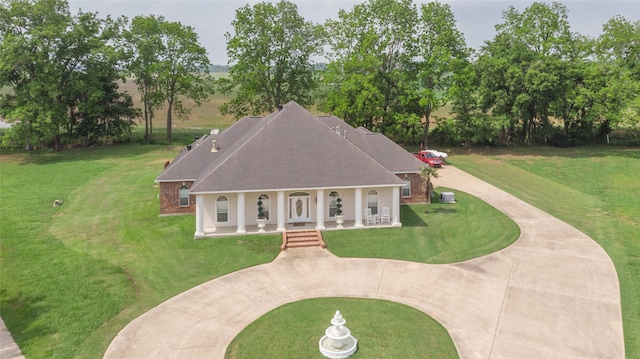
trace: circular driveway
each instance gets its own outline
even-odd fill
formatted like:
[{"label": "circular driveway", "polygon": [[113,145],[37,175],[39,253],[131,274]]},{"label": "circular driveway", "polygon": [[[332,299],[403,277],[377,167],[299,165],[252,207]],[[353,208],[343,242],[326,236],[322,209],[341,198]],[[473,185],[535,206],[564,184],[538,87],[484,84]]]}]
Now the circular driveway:
[{"label": "circular driveway", "polygon": [[383,299],[410,305],[435,318],[449,331],[461,358],[625,358],[618,278],[613,263],[601,247],[580,231],[501,190],[449,165],[441,172],[436,184],[469,193],[489,203],[513,219],[521,227],[521,236],[515,244],[501,251],[479,258],[455,264],[433,265],[394,260],[339,258],[320,248],[291,249],[280,254],[273,262],[241,270],[210,281],[181,294],[155,307],[128,324],[114,339],[105,353],[106,358],[223,358],[228,344],[246,326],[267,312],[286,303],[317,297],[353,297]]}]

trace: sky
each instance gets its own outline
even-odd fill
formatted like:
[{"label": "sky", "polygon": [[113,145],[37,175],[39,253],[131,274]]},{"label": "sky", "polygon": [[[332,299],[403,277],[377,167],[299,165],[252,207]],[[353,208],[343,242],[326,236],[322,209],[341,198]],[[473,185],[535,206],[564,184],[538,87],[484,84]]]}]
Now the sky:
[{"label": "sky", "polygon": [[[173,21],[193,27],[199,38],[200,44],[207,49],[210,61],[215,65],[227,65],[226,44],[225,33],[233,31],[231,23],[235,16],[235,10],[247,4],[256,4],[255,0],[85,0],[69,0],[70,9],[74,13],[81,9],[85,12],[97,12],[100,18],[109,15],[113,17],[126,16],[130,19],[139,15],[163,15],[167,21]],[[486,40],[492,40],[495,35],[495,25],[503,22],[502,13],[512,5],[520,11],[531,5],[533,1],[519,0],[441,0],[441,2],[449,4],[455,16],[458,29],[464,34],[468,46],[478,50]],[[565,0],[560,2],[567,7],[571,31],[592,37],[598,37],[602,32],[602,25],[616,15],[621,15],[631,22],[640,21],[640,1],[636,0]],[[323,23],[328,19],[336,19],[339,9],[351,10],[354,5],[364,1],[344,0],[290,0],[298,5],[299,14],[307,20],[317,24]],[[417,5],[427,0],[414,0]],[[550,5],[552,1],[541,1]]]}]

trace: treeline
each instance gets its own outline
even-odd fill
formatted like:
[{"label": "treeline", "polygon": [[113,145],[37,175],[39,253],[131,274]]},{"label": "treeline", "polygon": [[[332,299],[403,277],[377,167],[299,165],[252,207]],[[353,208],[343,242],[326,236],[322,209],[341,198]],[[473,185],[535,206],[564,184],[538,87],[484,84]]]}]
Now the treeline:
[{"label": "treeline", "polygon": [[[0,116],[13,124],[2,138],[3,146],[21,145],[28,149],[34,146],[51,146],[57,150],[67,145],[90,145],[128,136],[136,118],[143,116],[145,124],[145,140],[151,141],[155,112],[165,104],[168,109],[166,115],[167,138],[171,139],[172,118],[174,114],[180,117],[188,116],[190,109],[183,107],[183,98],[191,98],[198,104],[207,99],[213,90],[213,82],[207,75],[210,64],[205,49],[199,45],[197,35],[192,28],[154,16],[140,16],[129,21],[126,17],[100,19],[97,13],[70,13],[67,1],[63,0],[2,1],[0,9],[0,88],[7,89],[0,94]],[[143,109],[134,108],[131,96],[118,91],[118,82],[132,79],[137,85]]]},{"label": "treeline", "polygon": [[[295,4],[289,1],[250,3],[236,10],[232,32],[225,34],[230,66],[211,65],[194,29],[153,15],[126,19],[98,18],[97,13],[70,14],[66,0],[4,0],[0,9],[0,88],[0,115],[14,124],[3,138],[3,145],[51,145],[57,149],[67,145],[100,143],[129,133],[137,116],[144,119],[146,141],[152,140],[156,112],[166,105],[166,137],[171,140],[172,116],[187,118],[189,114],[182,101],[189,98],[200,104],[216,90],[231,97],[220,112],[238,117],[268,113],[290,100],[340,117],[352,125],[381,132],[399,142],[428,145],[432,139],[441,144],[551,144],[567,146],[602,142],[614,128],[638,128],[640,107],[640,22],[633,23],[619,15],[607,21],[599,38],[592,38],[570,31],[567,8],[559,3],[534,3],[521,12],[510,6],[503,13],[503,22],[495,25],[497,35],[478,50],[468,48],[449,5],[437,2],[416,5],[410,0],[369,0],[339,12],[338,18],[318,25],[302,19]],[[130,95],[118,92],[117,82],[130,79],[136,83],[143,109],[135,109]],[[229,75],[214,80],[208,73],[227,71]],[[435,111],[447,109],[448,116],[434,117]]]},{"label": "treeline", "polygon": [[[449,5],[437,2],[415,5],[409,0],[370,0],[339,12],[338,18],[318,26],[306,21],[298,14],[296,5],[286,1],[248,5],[236,11],[233,34],[227,34],[227,51],[232,64],[229,78],[223,80],[221,90],[235,97],[221,109],[237,116],[267,112],[292,99],[307,106],[315,103],[322,111],[333,113],[351,124],[384,133],[399,142],[429,144],[429,136],[445,144],[537,144],[576,145],[600,142],[614,128],[625,126],[637,128],[639,120],[640,48],[640,22],[632,23],[618,15],[603,25],[603,35],[595,39],[570,31],[567,7],[559,3],[534,3],[521,12],[510,6],[503,14],[503,23],[495,25],[496,35],[477,51],[467,47]],[[328,61],[323,71],[317,71],[310,59],[323,55]],[[434,111],[445,106],[450,107],[450,116],[433,118]],[[431,122],[438,125],[430,132]]]}]

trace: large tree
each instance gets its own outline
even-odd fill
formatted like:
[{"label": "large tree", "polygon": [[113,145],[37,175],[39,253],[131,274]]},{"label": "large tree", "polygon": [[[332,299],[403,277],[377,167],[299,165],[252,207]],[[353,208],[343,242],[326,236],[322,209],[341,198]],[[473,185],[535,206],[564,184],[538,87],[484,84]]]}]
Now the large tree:
[{"label": "large tree", "polygon": [[145,141],[151,141],[153,136],[153,121],[156,110],[160,108],[164,99],[159,89],[158,78],[155,68],[156,64],[160,61],[158,50],[162,45],[160,37],[151,35],[160,33],[159,24],[158,20],[153,16],[145,17],[139,16],[134,18],[131,22],[130,28],[123,33],[123,41],[122,48],[127,53],[128,61],[126,68],[128,74],[136,84],[143,108],[143,116],[145,124]]},{"label": "large tree", "polygon": [[371,0],[355,6],[351,11],[340,11],[338,20],[328,21],[326,25],[328,36],[330,62],[323,78],[329,89],[323,108],[341,117],[352,124],[383,132],[400,141],[411,141],[420,139],[427,145],[430,119],[433,111],[448,102],[453,70],[468,59],[470,51],[466,47],[462,33],[457,30],[454,17],[448,5],[435,2],[421,5],[419,9],[409,0]]},{"label": "large tree", "polygon": [[534,3],[521,13],[512,6],[503,14],[504,23],[496,25],[497,35],[483,47],[478,62],[478,67],[481,80],[480,87],[484,109],[499,118],[508,118],[509,126],[504,129],[506,142],[533,143],[537,140],[545,140],[551,131],[550,112],[549,108],[554,99],[562,93],[566,68],[564,58],[567,54],[571,39],[565,6],[555,2],[551,6],[541,3]]},{"label": "large tree", "polygon": [[80,138],[86,143],[92,139],[96,140],[109,133],[114,134],[129,131],[132,124],[131,117],[136,113],[132,110],[130,98],[126,95],[118,93],[114,83],[121,77],[118,70],[121,58],[112,46],[114,40],[117,36],[121,20],[99,19],[96,14],[80,12],[72,16],[69,11],[68,3],[63,0],[35,0],[31,1],[3,1],[0,10],[0,86],[7,86],[9,90],[0,96],[0,115],[15,124],[7,138],[23,143],[28,149],[33,143],[52,144],[57,151],[66,143],[74,144]]},{"label": "large tree", "polygon": [[235,18],[232,22],[234,32],[225,34],[227,41],[227,54],[231,65],[228,78],[219,82],[222,92],[233,95],[232,100],[221,107],[221,112],[239,117],[251,114],[257,115],[273,111],[278,105],[294,100],[304,107],[313,103],[312,91],[317,87],[317,80],[314,76],[312,57],[321,54],[320,29],[300,16],[296,5],[289,1],[284,0],[277,3],[260,2],[252,6],[248,4],[236,10]]},{"label": "large tree", "polygon": [[420,122],[415,117],[397,109],[403,106],[402,96],[409,81],[406,72],[412,56],[413,34],[417,20],[417,13],[411,0],[372,0],[354,6],[350,11],[340,10],[337,20],[327,21],[325,25],[329,47],[328,53],[329,63],[323,76],[324,82],[329,89],[322,107],[342,118],[350,124],[384,132],[398,132],[403,130],[395,127],[395,121],[406,124]]},{"label": "large tree", "polygon": [[632,22],[621,16],[615,16],[603,25],[603,34],[597,39],[596,54],[600,62],[619,67],[617,71],[622,73],[622,75],[614,79],[619,86],[618,90],[617,99],[623,99],[624,103],[620,108],[621,113],[619,119],[621,125],[629,127],[637,127],[640,122],[640,21]]},{"label": "large tree", "polygon": [[191,109],[184,107],[183,99],[187,98],[193,100],[198,105],[207,100],[213,91],[212,80],[208,75],[210,64],[206,51],[199,43],[198,36],[192,27],[183,25],[178,22],[171,22],[160,16],[149,15],[136,17],[132,20],[130,29],[124,33],[128,45],[130,60],[128,68],[138,87],[144,107],[147,140],[151,140],[153,114],[164,102],[167,106],[166,121],[166,136],[169,141],[172,137],[173,113],[183,119],[187,119]]},{"label": "large tree", "polygon": [[419,114],[424,117],[424,126],[423,145],[428,149],[428,141],[429,127],[431,120],[431,113],[438,108],[444,106],[452,99],[450,91],[454,78],[454,73],[463,69],[466,65],[471,52],[466,46],[463,34],[457,29],[454,15],[448,4],[443,4],[436,1],[423,4],[420,9],[420,17],[416,27],[417,38],[414,58],[417,83],[418,87],[414,89],[419,107]]}]

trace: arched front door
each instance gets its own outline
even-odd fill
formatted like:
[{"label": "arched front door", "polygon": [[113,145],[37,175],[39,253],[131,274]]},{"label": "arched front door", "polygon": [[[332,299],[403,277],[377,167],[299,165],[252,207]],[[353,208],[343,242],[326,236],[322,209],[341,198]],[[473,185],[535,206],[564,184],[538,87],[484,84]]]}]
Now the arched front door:
[{"label": "arched front door", "polygon": [[310,198],[308,193],[300,192],[296,192],[289,195],[289,206],[288,217],[290,223],[305,222],[310,221],[309,207],[310,203],[309,202]]}]

